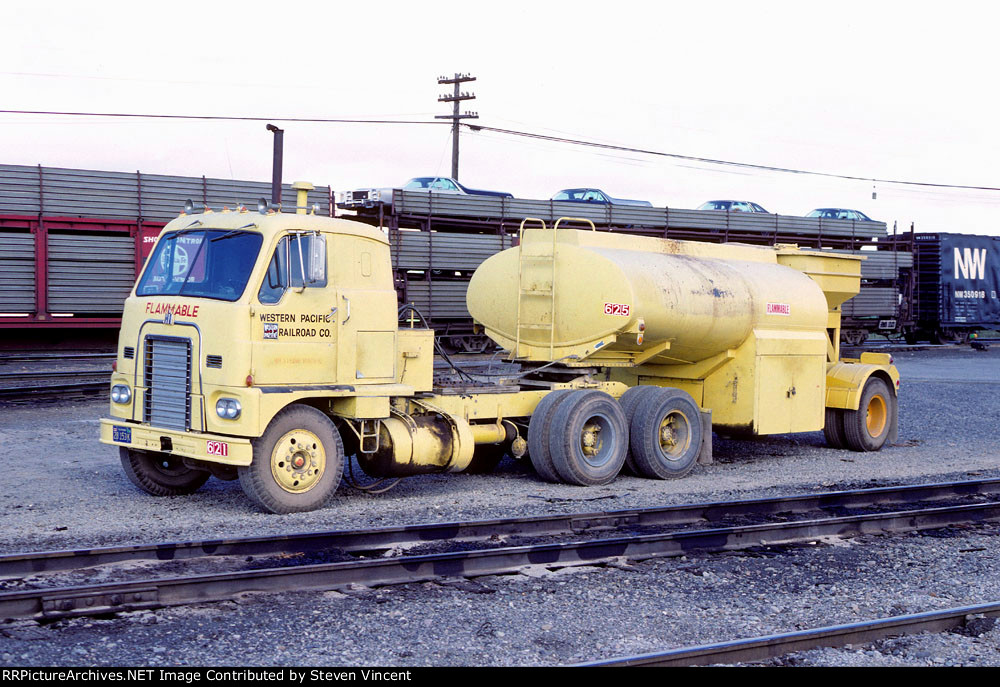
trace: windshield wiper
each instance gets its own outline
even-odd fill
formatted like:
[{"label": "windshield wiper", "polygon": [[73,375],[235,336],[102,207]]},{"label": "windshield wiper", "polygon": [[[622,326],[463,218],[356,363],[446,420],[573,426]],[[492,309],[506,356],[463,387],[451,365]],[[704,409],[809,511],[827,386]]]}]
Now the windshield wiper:
[{"label": "windshield wiper", "polygon": [[[215,242],[219,241],[236,236],[254,233],[249,231],[242,227],[230,231],[220,236],[215,237],[210,239],[211,242]],[[251,227],[256,225],[248,224],[247,227]]]}]

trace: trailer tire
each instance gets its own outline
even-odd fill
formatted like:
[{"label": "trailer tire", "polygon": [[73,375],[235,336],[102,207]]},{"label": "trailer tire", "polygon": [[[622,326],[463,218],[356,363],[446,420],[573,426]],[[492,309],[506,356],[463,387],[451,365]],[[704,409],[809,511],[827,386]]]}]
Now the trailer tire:
[{"label": "trailer tire", "polygon": [[843,449],[848,447],[845,435],[844,422],[844,413],[843,409],[835,408],[826,408],[825,413],[824,434],[827,442],[830,447],[839,449]]},{"label": "trailer tire", "polygon": [[661,480],[686,476],[696,465],[702,447],[703,431],[700,409],[689,394],[677,388],[659,389],[657,394],[645,400],[643,407],[638,409],[630,428],[630,444],[634,461],[641,475]]},{"label": "trailer tire", "polygon": [[[618,399],[631,432],[631,423],[638,407],[644,398],[649,394],[657,391],[660,387],[648,385],[639,385],[630,388]],[[635,465],[631,450],[626,453],[625,466],[629,473],[636,475],[641,474]]]},{"label": "trailer tire", "polygon": [[167,496],[191,494],[198,490],[211,476],[210,472],[191,468],[184,465],[182,457],[166,453],[142,451],[121,446],[119,452],[124,471],[129,480],[140,489],[154,496]]},{"label": "trailer tire", "polygon": [[628,449],[628,425],[620,404],[607,393],[596,390],[578,390],[570,393],[556,408],[553,415],[549,433],[549,447],[554,468],[563,482],[584,486],[595,486],[609,483],[614,480],[622,469]]},{"label": "trailer tire", "polygon": [[528,433],[528,455],[537,474],[545,480],[551,482],[561,482],[560,478],[553,464],[549,444],[549,432],[553,415],[556,408],[570,394],[572,390],[558,390],[549,393],[540,401],[530,418]]},{"label": "trailer tire", "polygon": [[883,379],[874,376],[869,378],[863,389],[858,410],[843,410],[844,433],[847,446],[852,450],[862,452],[880,450],[890,434],[896,411],[897,399]]},{"label": "trailer tire", "polygon": [[316,408],[300,404],[292,404],[281,411],[272,419],[262,436],[253,442],[253,457],[251,465],[239,467],[240,483],[248,498],[265,511],[278,514],[309,511],[321,508],[329,502],[341,482],[344,465],[344,451],[340,435],[331,419]]}]

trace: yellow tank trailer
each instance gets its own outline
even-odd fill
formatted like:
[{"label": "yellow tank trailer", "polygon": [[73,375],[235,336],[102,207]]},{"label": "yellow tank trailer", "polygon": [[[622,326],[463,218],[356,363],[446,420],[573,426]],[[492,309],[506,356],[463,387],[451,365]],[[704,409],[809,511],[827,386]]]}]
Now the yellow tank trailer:
[{"label": "yellow tank trailer", "polygon": [[194,492],[211,476],[238,480],[251,501],[271,512],[307,511],[325,506],[341,481],[346,456],[356,455],[362,470],[375,477],[398,477],[428,472],[490,471],[505,453],[529,457],[542,479],[581,485],[606,484],[628,463],[634,473],[653,478],[678,477],[711,458],[711,428],[766,434],[824,430],[831,445],[876,451],[896,433],[898,375],[887,355],[864,354],[860,360],[838,360],[840,305],[860,289],[860,261],[857,257],[795,249],[706,244],[611,234],[529,222],[519,247],[494,255],[476,271],[468,291],[469,311],[521,370],[502,379],[469,377],[462,385],[435,385],[433,331],[399,323],[388,240],[380,230],[349,220],[241,209],[183,214],[165,227],[124,309],[109,417],[101,420],[101,442],[119,446],[124,470],[135,485],[156,496]]}]

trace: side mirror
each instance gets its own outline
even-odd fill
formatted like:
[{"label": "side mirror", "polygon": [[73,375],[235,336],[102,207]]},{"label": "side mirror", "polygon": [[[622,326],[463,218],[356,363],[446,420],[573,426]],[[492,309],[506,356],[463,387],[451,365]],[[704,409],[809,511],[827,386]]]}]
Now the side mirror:
[{"label": "side mirror", "polygon": [[309,242],[308,281],[311,283],[324,281],[326,276],[326,241],[324,236],[320,234],[314,234]]}]

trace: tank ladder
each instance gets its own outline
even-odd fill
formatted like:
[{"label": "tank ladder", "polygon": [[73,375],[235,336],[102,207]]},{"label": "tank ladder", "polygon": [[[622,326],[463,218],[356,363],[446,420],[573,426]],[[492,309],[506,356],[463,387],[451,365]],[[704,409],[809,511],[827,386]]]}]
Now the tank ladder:
[{"label": "tank ladder", "polygon": [[556,272],[557,233],[561,223],[568,221],[582,222],[590,225],[592,230],[597,231],[594,222],[584,218],[562,217],[553,226],[551,247],[546,243],[534,242],[526,248],[523,239],[525,224],[529,222],[538,222],[543,230],[547,227],[542,219],[534,218],[525,218],[520,225],[518,255],[518,298],[514,355],[514,359],[522,357],[522,340],[524,332],[537,331],[548,333],[549,360],[555,360],[555,313],[556,301],[555,294]]},{"label": "tank ladder", "polygon": [[538,242],[526,247],[523,240],[525,224],[529,222],[538,222],[542,229],[546,229],[545,221],[537,218],[526,218],[521,222],[519,233],[518,260],[518,298],[514,358],[522,358],[522,340],[524,332],[533,330],[548,331],[550,358],[554,353],[555,264],[556,244],[556,231],[553,227],[551,250],[547,250],[549,244]]}]

